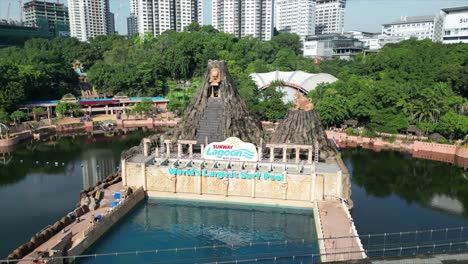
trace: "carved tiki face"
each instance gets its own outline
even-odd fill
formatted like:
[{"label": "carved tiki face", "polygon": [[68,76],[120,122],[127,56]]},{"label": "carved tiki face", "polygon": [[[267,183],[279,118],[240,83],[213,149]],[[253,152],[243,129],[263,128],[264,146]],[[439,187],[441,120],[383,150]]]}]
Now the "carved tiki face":
[{"label": "carved tiki face", "polygon": [[210,77],[209,81],[212,87],[213,86],[219,86],[219,84],[221,80],[221,73],[219,68],[212,68],[210,71]]}]

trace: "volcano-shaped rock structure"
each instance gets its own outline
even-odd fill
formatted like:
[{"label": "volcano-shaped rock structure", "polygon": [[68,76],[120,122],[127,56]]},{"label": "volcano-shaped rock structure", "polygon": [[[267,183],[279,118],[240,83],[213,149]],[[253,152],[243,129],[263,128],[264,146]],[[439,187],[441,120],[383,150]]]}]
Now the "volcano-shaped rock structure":
[{"label": "volcano-shaped rock structure", "polygon": [[[320,158],[325,159],[329,157],[333,157],[336,155],[337,151],[336,147],[328,140],[324,129],[320,120],[319,113],[313,109],[313,105],[306,98],[300,95],[297,95],[296,105],[297,105],[295,109],[291,109],[277,127],[271,138],[271,143],[282,143],[310,145],[316,146],[317,143],[320,154]],[[307,103],[302,102],[306,99]]]},{"label": "volcano-shaped rock structure", "polygon": [[237,137],[246,142],[259,143],[260,139],[263,135],[261,123],[251,112],[246,103],[241,97],[228,71],[224,61],[209,61],[208,66],[203,83],[189,105],[184,114],[181,121],[174,130],[172,140],[182,139],[187,140],[196,140],[200,144],[204,144],[207,137],[208,143],[215,142],[219,142],[229,137]]}]

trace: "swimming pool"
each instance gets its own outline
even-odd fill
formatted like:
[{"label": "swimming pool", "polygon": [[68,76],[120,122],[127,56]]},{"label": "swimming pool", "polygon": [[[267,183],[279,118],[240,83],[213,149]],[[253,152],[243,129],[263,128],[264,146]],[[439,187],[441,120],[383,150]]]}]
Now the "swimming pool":
[{"label": "swimming pool", "polygon": [[[79,263],[205,263],[220,261],[229,261],[287,256],[310,255],[308,263],[314,254],[317,261],[319,252],[316,236],[313,214],[312,210],[280,209],[269,207],[230,205],[174,201],[165,201],[150,199],[138,206],[106,234],[84,254],[96,254],[122,252],[128,252],[124,254],[93,257],[81,259]],[[300,263],[301,258],[297,257],[294,262],[291,258],[281,259],[286,263]]]}]

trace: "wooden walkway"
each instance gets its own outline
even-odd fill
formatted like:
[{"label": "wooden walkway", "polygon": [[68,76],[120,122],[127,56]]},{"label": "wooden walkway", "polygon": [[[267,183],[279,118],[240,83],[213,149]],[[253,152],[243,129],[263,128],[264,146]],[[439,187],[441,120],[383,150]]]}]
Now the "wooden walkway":
[{"label": "wooden walkway", "polygon": [[93,210],[81,216],[82,221],[78,222],[74,222],[66,227],[64,232],[61,231],[42,244],[32,252],[23,258],[23,261],[17,262],[22,264],[25,263],[36,263],[30,260],[34,259],[38,259],[39,252],[47,252],[54,249],[55,247],[63,241],[67,240],[66,237],[71,235],[71,240],[72,244],[71,247],[73,247],[81,242],[85,237],[85,232],[94,225],[98,225],[100,223],[93,224],[90,220],[92,219],[92,215],[96,216],[100,214],[104,215],[104,216],[110,213],[108,203],[114,201],[113,194],[118,191],[123,193],[124,189],[121,181],[104,189],[104,197],[101,201],[102,206],[95,210]]},{"label": "wooden walkway", "polygon": [[333,200],[327,201],[318,201],[318,209],[323,235],[326,256],[322,257],[322,261],[341,261],[362,259],[366,257],[364,253],[351,253],[362,251],[362,245],[360,241],[352,219],[349,214],[348,209],[338,201]]}]

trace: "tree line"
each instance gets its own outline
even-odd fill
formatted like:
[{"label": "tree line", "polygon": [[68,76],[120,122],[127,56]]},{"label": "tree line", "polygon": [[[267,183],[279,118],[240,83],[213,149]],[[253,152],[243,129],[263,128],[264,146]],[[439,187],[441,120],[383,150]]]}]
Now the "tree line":
[{"label": "tree line", "polygon": [[336,76],[340,80],[332,84],[319,86],[316,90],[310,92],[309,96],[320,113],[322,122],[329,126],[338,126],[348,119],[357,120],[371,131],[395,133],[414,124],[427,134],[437,132],[449,138],[464,138],[468,133],[468,45],[464,44],[445,45],[427,40],[422,41],[408,40],[395,44],[389,44],[376,53],[358,55],[351,61],[333,60],[321,62],[320,69]]},{"label": "tree line", "polygon": [[[149,36],[129,38],[116,35],[96,37],[89,42],[80,42],[75,38],[37,39],[28,40],[22,47],[11,47],[0,50],[0,108],[11,114],[25,101],[32,100],[58,99],[68,93],[80,95],[78,76],[72,71],[72,64],[78,60],[84,65],[88,75],[88,80],[99,93],[123,93],[129,96],[164,96],[175,99],[180,98],[185,102],[193,95],[194,91],[176,84],[188,80],[200,80],[205,71],[208,60],[226,60],[242,95],[257,113],[264,113],[270,110],[260,108],[255,86],[248,74],[255,72],[263,72],[271,70],[294,70],[299,69],[310,72],[318,72],[317,67],[309,60],[300,55],[302,45],[298,36],[294,34],[283,33],[276,36],[270,41],[264,42],[252,37],[238,38],[230,34],[219,32],[210,26],[200,26],[195,22],[184,32],[167,31],[156,38]],[[169,106],[174,110],[183,111],[187,103],[174,103]]]},{"label": "tree line", "polygon": [[269,41],[263,41],[250,37],[238,38],[230,34],[219,32],[210,26],[203,26],[193,23],[183,32],[167,31],[156,38],[149,36],[128,38],[116,35],[96,37],[89,42],[80,42],[75,38],[39,39],[28,40],[22,47],[8,47],[0,50],[0,112],[13,113],[23,101],[57,99],[68,93],[80,95],[78,76],[73,72],[72,65],[77,60],[83,63],[88,74],[88,80],[99,93],[122,93],[129,96],[164,96],[171,99],[170,110],[182,113],[201,82],[208,60],[225,60],[241,94],[253,111],[262,119],[274,121],[284,117],[289,106],[281,101],[282,94],[272,89],[259,93],[249,75],[254,72],[261,73],[277,70],[288,71],[301,70],[311,73],[326,72],[340,78],[336,83],[320,86],[309,95],[326,126],[339,126],[345,119],[355,119],[373,131],[395,133],[411,124],[415,124],[427,133],[438,132],[448,137],[459,138],[467,134],[468,58],[468,44],[443,45],[429,41],[411,40],[385,46],[380,52],[357,56],[352,61],[326,60],[317,65],[310,59],[304,58],[301,53],[302,44],[297,34],[279,33]]}]

